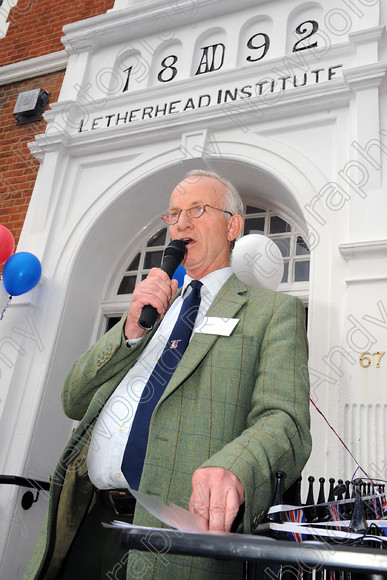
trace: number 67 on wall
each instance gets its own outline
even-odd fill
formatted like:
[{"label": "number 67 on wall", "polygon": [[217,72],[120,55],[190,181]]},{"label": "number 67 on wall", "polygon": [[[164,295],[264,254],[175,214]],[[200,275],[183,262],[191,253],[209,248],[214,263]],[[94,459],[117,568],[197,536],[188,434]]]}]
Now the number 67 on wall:
[{"label": "number 67 on wall", "polygon": [[372,362],[371,356],[376,356],[378,357],[376,361],[376,368],[380,368],[380,363],[381,359],[385,352],[386,351],[376,351],[371,354],[370,352],[365,352],[360,355],[359,358],[360,365],[364,368],[366,368],[370,366]]}]

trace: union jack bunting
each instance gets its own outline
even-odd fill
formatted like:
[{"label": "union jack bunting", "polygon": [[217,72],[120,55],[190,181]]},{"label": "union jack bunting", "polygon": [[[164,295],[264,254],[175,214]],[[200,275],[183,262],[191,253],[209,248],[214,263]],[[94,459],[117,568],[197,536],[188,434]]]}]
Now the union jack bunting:
[{"label": "union jack bunting", "polygon": [[[302,509],[297,509],[293,510],[287,511],[285,513],[286,521],[294,523],[302,524],[306,524],[306,519],[304,513]],[[286,532],[290,539],[297,542],[305,541],[308,535],[295,532],[286,531]]]},{"label": "union jack bunting", "polygon": [[383,515],[386,516],[387,514],[387,506],[386,497],[384,493],[380,496],[380,498],[381,506]]},{"label": "union jack bunting", "polygon": [[[341,518],[341,511],[338,502],[333,502],[328,506],[329,514],[330,512],[331,520],[334,522],[340,522]],[[340,530],[341,528],[339,524],[335,526],[337,530]]]}]

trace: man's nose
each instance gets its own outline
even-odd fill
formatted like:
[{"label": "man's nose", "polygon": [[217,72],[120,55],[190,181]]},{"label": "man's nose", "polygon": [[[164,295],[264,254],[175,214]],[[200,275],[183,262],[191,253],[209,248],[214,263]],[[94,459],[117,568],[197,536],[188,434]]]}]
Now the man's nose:
[{"label": "man's nose", "polygon": [[188,228],[193,226],[193,220],[190,218],[185,210],[183,210],[180,214],[179,219],[177,223],[178,228],[181,230]]}]

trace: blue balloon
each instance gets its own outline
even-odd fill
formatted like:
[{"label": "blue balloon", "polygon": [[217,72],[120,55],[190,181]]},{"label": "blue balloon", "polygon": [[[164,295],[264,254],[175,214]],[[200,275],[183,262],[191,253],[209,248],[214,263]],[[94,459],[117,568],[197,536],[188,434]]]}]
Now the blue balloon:
[{"label": "blue balloon", "polygon": [[23,294],[34,288],[40,279],[42,271],[41,265],[39,260],[34,254],[27,252],[19,252],[12,255],[5,263],[3,269],[3,280],[4,286],[9,295],[16,296]]},{"label": "blue balloon", "polygon": [[178,288],[179,288],[183,285],[186,272],[185,268],[180,264],[177,269],[176,269],[172,278],[178,280]]}]

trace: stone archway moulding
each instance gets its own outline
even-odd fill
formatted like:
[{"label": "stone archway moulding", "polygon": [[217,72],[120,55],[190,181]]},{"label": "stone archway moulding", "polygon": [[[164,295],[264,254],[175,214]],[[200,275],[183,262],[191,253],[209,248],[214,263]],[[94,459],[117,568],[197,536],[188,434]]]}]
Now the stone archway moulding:
[{"label": "stone archway moulding", "polygon": [[[223,142],[221,134],[217,140],[207,136],[204,142],[200,134],[195,145],[191,146],[190,157],[184,158],[184,151],[178,146],[144,160],[145,154],[135,159],[133,165],[107,188],[98,194],[94,202],[80,218],[73,222],[67,233],[67,241],[60,256],[56,255],[56,268],[61,268],[62,260],[66,271],[75,264],[90,235],[104,219],[105,214],[122,205],[135,188],[146,188],[146,182],[160,174],[170,173],[172,177],[168,178],[163,192],[164,198],[167,202],[170,191],[165,188],[174,183],[173,176],[176,175],[176,181],[185,174],[184,165],[190,168],[196,164],[208,168],[213,167],[220,173],[227,168],[228,163],[239,166],[241,175],[244,167],[255,173],[258,180],[260,174],[265,176],[265,194],[270,194],[274,202],[284,207],[305,224],[306,234],[308,226],[308,214],[304,208],[327,181],[327,177],[312,163],[304,156],[296,151],[269,139],[250,135],[250,143],[228,140]],[[145,228],[150,220],[144,220],[143,224],[136,221],[137,228]],[[163,189],[162,180],[159,189]],[[322,208],[322,215],[326,218]],[[268,191],[271,185],[272,191]]]}]

